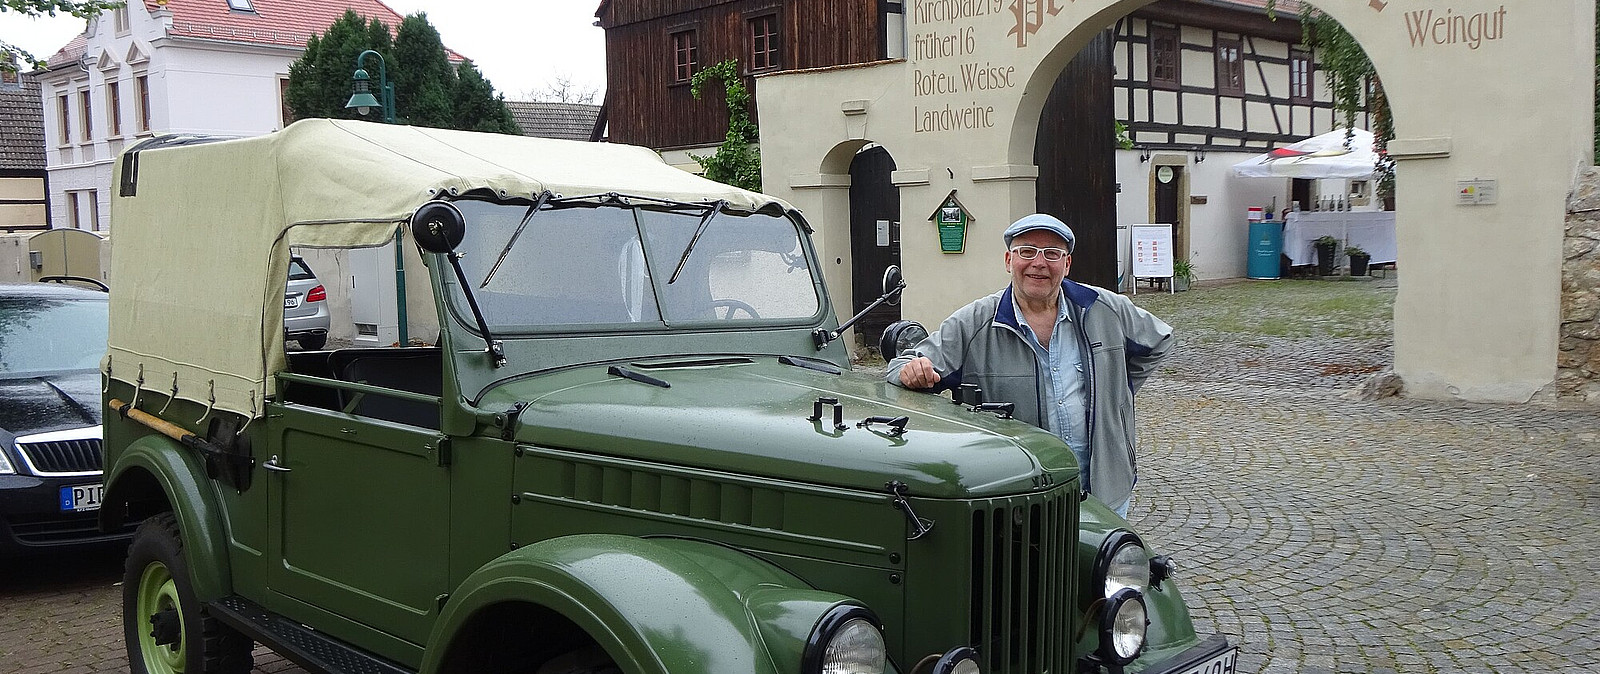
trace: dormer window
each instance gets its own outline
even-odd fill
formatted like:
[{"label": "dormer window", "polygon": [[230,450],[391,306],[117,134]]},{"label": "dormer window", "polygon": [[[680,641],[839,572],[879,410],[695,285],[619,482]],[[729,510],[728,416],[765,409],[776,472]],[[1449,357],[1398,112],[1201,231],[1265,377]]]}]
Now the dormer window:
[{"label": "dormer window", "polygon": [[230,9],[245,12],[253,12],[255,11],[251,0],[227,0],[227,3]]}]

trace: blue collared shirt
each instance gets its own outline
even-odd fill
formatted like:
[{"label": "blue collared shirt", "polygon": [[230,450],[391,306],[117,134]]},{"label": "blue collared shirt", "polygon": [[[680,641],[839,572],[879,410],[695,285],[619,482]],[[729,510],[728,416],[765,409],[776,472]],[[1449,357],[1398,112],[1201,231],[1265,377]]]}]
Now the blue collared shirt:
[{"label": "blue collared shirt", "polygon": [[1091,452],[1087,430],[1087,385],[1081,345],[1064,294],[1058,296],[1058,315],[1048,348],[1041,344],[1017,303],[1013,292],[1012,303],[1024,339],[1034,350],[1042,374],[1046,379],[1046,389],[1050,394],[1046,413],[1041,421],[1071,448],[1078,460],[1082,487],[1087,490],[1090,483],[1089,460]]}]

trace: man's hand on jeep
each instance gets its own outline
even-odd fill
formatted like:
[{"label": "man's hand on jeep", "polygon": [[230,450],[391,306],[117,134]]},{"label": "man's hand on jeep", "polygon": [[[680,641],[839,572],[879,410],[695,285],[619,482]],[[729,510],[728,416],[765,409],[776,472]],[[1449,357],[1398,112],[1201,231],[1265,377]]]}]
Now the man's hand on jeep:
[{"label": "man's hand on jeep", "polygon": [[899,372],[900,380],[903,386],[913,389],[926,389],[931,388],[938,384],[942,379],[933,366],[931,360],[925,357],[918,357],[906,363]]}]

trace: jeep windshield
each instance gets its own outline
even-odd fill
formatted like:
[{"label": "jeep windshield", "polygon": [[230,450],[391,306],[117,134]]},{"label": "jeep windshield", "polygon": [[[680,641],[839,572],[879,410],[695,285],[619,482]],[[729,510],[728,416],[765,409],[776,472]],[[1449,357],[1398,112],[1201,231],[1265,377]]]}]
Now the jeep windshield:
[{"label": "jeep windshield", "polygon": [[[711,206],[635,206],[555,203],[533,213],[514,242],[512,237],[528,215],[528,206],[476,200],[455,201],[468,224],[465,238],[458,248],[463,270],[493,334],[609,329],[630,330],[686,326],[719,327],[810,324],[821,316],[820,283],[809,264],[796,222],[780,215],[723,211],[712,216]],[[452,312],[469,323],[471,314],[460,288],[451,291]]]}]

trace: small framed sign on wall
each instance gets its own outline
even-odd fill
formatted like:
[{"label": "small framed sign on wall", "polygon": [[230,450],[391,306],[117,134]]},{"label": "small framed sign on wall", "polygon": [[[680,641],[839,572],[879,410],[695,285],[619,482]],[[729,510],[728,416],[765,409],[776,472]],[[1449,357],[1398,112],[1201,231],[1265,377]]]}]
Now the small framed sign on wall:
[{"label": "small framed sign on wall", "polygon": [[941,203],[929,219],[935,223],[937,229],[941,251],[950,254],[964,253],[965,234],[972,217],[956,197],[956,190],[952,190]]}]

